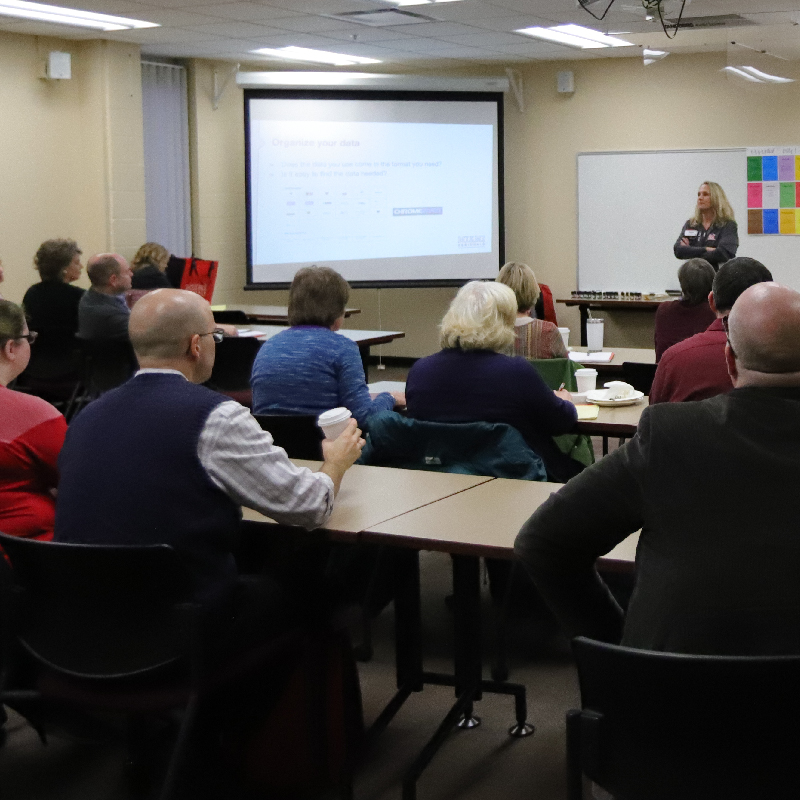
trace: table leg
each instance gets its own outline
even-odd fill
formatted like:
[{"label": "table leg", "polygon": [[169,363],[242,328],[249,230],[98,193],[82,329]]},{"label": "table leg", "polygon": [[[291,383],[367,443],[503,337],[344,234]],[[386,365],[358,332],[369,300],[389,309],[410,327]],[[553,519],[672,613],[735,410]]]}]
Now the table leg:
[{"label": "table leg", "polygon": [[359,350],[361,358],[366,382],[369,383],[369,371],[370,349],[370,345],[359,345]]}]

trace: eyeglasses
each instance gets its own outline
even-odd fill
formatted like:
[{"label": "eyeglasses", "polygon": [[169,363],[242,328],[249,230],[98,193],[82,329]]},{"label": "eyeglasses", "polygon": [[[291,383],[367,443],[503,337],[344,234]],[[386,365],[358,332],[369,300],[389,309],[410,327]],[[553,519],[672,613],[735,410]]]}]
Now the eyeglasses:
[{"label": "eyeglasses", "polygon": [[210,332],[197,334],[200,336],[204,336],[208,335],[212,336],[214,343],[218,344],[222,342],[224,337],[224,330],[217,328]]},{"label": "eyeglasses", "polygon": [[38,336],[38,332],[34,331],[29,331],[29,333],[15,338],[19,340],[23,339],[28,341],[30,345],[34,343]]}]

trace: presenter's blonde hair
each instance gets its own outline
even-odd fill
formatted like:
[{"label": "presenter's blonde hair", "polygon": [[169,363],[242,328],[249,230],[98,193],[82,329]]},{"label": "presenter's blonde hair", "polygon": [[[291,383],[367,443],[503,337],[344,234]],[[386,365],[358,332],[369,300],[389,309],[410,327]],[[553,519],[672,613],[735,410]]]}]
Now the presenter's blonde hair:
[{"label": "presenter's blonde hair", "polygon": [[518,312],[530,311],[536,303],[540,294],[540,289],[532,269],[527,264],[512,261],[505,264],[501,269],[496,280],[512,289],[516,297]]},{"label": "presenter's blonde hair", "polygon": [[475,350],[479,349],[505,353],[512,353],[515,336],[514,328],[517,306],[517,302],[514,292],[506,286],[497,282],[470,281],[458,291],[440,325],[440,344],[443,349]]},{"label": "presenter's blonde hair", "polygon": [[[712,207],[715,213],[715,217],[714,222],[722,224],[735,220],[734,212],[722,187],[717,183],[709,181],[703,181],[700,186],[704,185],[708,186]],[[702,222],[702,214],[700,209],[696,205],[693,216],[690,221],[695,225],[700,225]]]}]

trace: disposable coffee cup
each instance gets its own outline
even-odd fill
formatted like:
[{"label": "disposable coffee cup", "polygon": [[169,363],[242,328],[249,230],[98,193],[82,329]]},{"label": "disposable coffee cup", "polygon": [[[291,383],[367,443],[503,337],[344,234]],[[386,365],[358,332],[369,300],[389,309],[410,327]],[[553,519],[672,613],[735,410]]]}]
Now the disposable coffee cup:
[{"label": "disposable coffee cup", "polygon": [[350,411],[344,407],[339,407],[327,411],[321,414],[318,418],[318,425],[322,430],[326,439],[331,440],[337,439],[345,430],[352,415]]},{"label": "disposable coffee cup", "polygon": [[596,389],[596,383],[598,374],[596,369],[590,368],[583,368],[576,370],[575,375],[577,383],[577,390],[578,394],[585,394],[585,393]]},{"label": "disposable coffee cup", "polygon": [[570,329],[566,327],[559,327],[558,330],[562,338],[565,348],[569,347],[568,339],[569,340]]},{"label": "disposable coffee cup", "polygon": [[603,347],[603,342],[604,320],[601,318],[591,318],[586,321],[587,341],[588,350],[590,353],[602,351]]}]

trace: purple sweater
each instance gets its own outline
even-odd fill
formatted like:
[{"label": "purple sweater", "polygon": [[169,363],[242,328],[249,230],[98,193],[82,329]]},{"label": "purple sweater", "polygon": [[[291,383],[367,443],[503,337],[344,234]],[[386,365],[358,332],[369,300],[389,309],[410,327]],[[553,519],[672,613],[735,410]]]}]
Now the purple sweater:
[{"label": "purple sweater", "polygon": [[512,357],[485,350],[446,349],[415,362],[408,375],[405,394],[410,417],[429,421],[448,422],[504,422],[518,429],[533,450],[542,457],[551,479],[566,480],[581,469],[580,465],[561,452],[552,440],[552,436],[571,431],[578,417],[574,405],[557,397],[546,385],[534,367],[521,357]]}]

